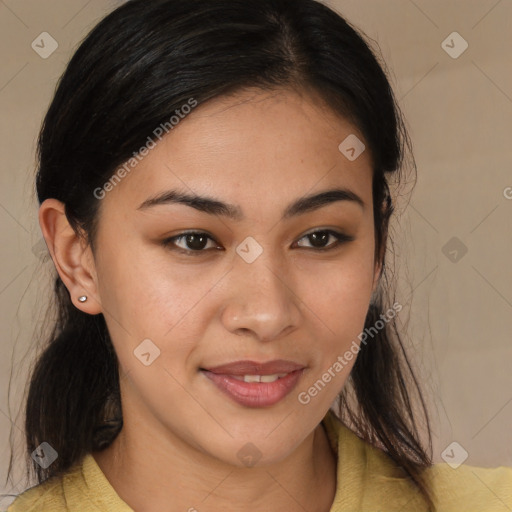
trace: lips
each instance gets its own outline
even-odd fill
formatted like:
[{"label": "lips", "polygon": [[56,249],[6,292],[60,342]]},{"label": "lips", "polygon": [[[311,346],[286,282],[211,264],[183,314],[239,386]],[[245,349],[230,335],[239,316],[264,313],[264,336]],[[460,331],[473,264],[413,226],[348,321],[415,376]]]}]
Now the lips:
[{"label": "lips", "polygon": [[305,367],[295,362],[283,360],[275,360],[265,363],[259,363],[252,361],[239,361],[206,369],[201,369],[202,373],[223,393],[239,404],[248,407],[266,407],[274,405],[283,399],[297,386]]},{"label": "lips", "polygon": [[264,363],[260,363],[244,360],[246,361],[238,361],[210,368],[203,368],[206,370],[214,374],[234,376],[255,375],[260,375],[287,374],[304,368],[304,366],[294,362],[285,360],[276,360]]}]

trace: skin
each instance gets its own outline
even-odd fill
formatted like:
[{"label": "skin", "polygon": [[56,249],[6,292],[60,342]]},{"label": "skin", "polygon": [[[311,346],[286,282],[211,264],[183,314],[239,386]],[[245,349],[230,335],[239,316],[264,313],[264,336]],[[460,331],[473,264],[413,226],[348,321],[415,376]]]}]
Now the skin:
[{"label": "skin", "polygon": [[[337,148],[350,133],[364,140],[356,127],[333,113],[316,96],[285,89],[270,92],[248,90],[198,106],[135,167],[102,201],[95,253],[75,234],[65,218],[63,205],[55,199],[45,200],[40,209],[40,225],[58,271],[76,307],[90,314],[104,314],[120,364],[124,428],[111,446],[93,456],[121,498],[137,511],[233,511],[249,509],[256,511],[329,511],[335,496],[336,460],[321,422],[348,377],[355,358],[305,406],[298,401],[298,393],[309,389],[362,332],[372,292],[377,284],[381,266],[375,261],[372,195],[372,166],[368,150],[351,162]],[[265,362],[276,359],[292,360],[307,366],[296,388],[278,404],[263,408],[245,407],[231,400],[198,370],[243,359]],[[213,197],[241,208],[243,221],[205,213],[181,204],[160,205],[143,210],[137,209],[143,201],[164,191],[175,189]],[[282,221],[282,211],[300,197],[335,188],[347,188],[364,200],[364,208],[352,201],[338,201]],[[213,236],[202,254],[182,255],[178,248],[190,248],[183,239],[165,247],[164,240],[190,229]],[[315,251],[309,232],[327,228],[355,237],[326,252]],[[148,367],[135,358],[133,351],[147,337],[160,349],[160,356]],[[249,235],[263,247],[263,253],[251,264],[243,260],[234,250]],[[246,467],[236,454],[250,441],[262,455],[255,467]],[[330,236],[323,246],[335,247],[336,239]],[[80,304],[78,297],[85,294],[89,300]]]}]

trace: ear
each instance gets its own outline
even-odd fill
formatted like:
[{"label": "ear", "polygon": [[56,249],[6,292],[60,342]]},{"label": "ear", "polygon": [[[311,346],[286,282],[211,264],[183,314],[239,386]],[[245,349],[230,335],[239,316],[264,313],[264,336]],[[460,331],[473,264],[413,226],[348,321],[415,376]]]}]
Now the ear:
[{"label": "ear", "polygon": [[[41,205],[39,211],[39,224],[59,276],[68,290],[74,305],[83,312],[93,315],[103,312],[98,296],[97,278],[93,255],[91,249],[82,236],[77,235],[69,223],[65,213],[65,204],[52,198],[44,201]],[[87,302],[78,302],[78,297],[87,295]]]}]

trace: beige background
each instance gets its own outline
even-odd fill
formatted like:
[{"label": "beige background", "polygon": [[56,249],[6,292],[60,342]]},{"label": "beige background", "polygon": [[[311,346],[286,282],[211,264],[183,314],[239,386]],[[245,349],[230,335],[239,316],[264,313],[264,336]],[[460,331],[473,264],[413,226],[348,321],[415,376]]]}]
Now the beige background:
[{"label": "beige background", "polygon": [[[334,0],[329,3],[378,42],[392,75],[392,81],[412,135],[418,169],[418,182],[410,202],[397,225],[397,255],[404,303],[411,295],[408,339],[431,402],[435,461],[442,461],[441,452],[455,440],[469,453],[466,464],[487,466],[512,465],[512,349],[510,320],[512,316],[512,187],[512,95],[511,48],[512,1],[508,0]],[[25,356],[33,331],[42,324],[38,306],[46,301],[50,262],[43,262],[38,251],[41,238],[33,193],[34,154],[37,132],[57,81],[74,49],[90,28],[119,2],[95,0],[0,0],[0,90],[2,162],[0,168],[0,223],[2,231],[0,250],[0,320],[2,327],[0,366],[0,476],[3,480],[8,462],[8,439],[12,418],[16,442],[20,442],[24,423],[17,413],[30,358]],[[30,46],[40,32],[48,32],[57,40],[59,47],[48,59],[42,59]],[[455,30],[469,43],[467,50],[454,60],[443,48],[441,43]],[[7,399],[11,361],[14,365],[10,412]],[[19,491],[21,487],[0,482],[0,489]],[[448,44],[459,50],[460,41],[448,39]],[[457,246],[447,244],[455,236]]]}]

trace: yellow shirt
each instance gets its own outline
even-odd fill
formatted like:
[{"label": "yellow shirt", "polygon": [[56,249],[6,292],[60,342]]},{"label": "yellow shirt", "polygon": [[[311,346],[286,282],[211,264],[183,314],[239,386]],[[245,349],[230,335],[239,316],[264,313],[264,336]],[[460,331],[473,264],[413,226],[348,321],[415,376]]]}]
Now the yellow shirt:
[{"label": "yellow shirt", "polygon": [[[398,473],[392,460],[382,451],[363,441],[338,420],[330,411],[323,421],[333,448],[337,454],[337,489],[330,512],[427,512],[420,499],[416,488],[405,478]],[[16,499],[6,512],[135,512],[117,494],[90,453],[63,477],[51,479],[26,491]],[[435,494],[438,512],[504,512],[512,510],[512,467],[478,468],[462,464],[456,470],[447,464],[435,464],[427,470]]]}]

